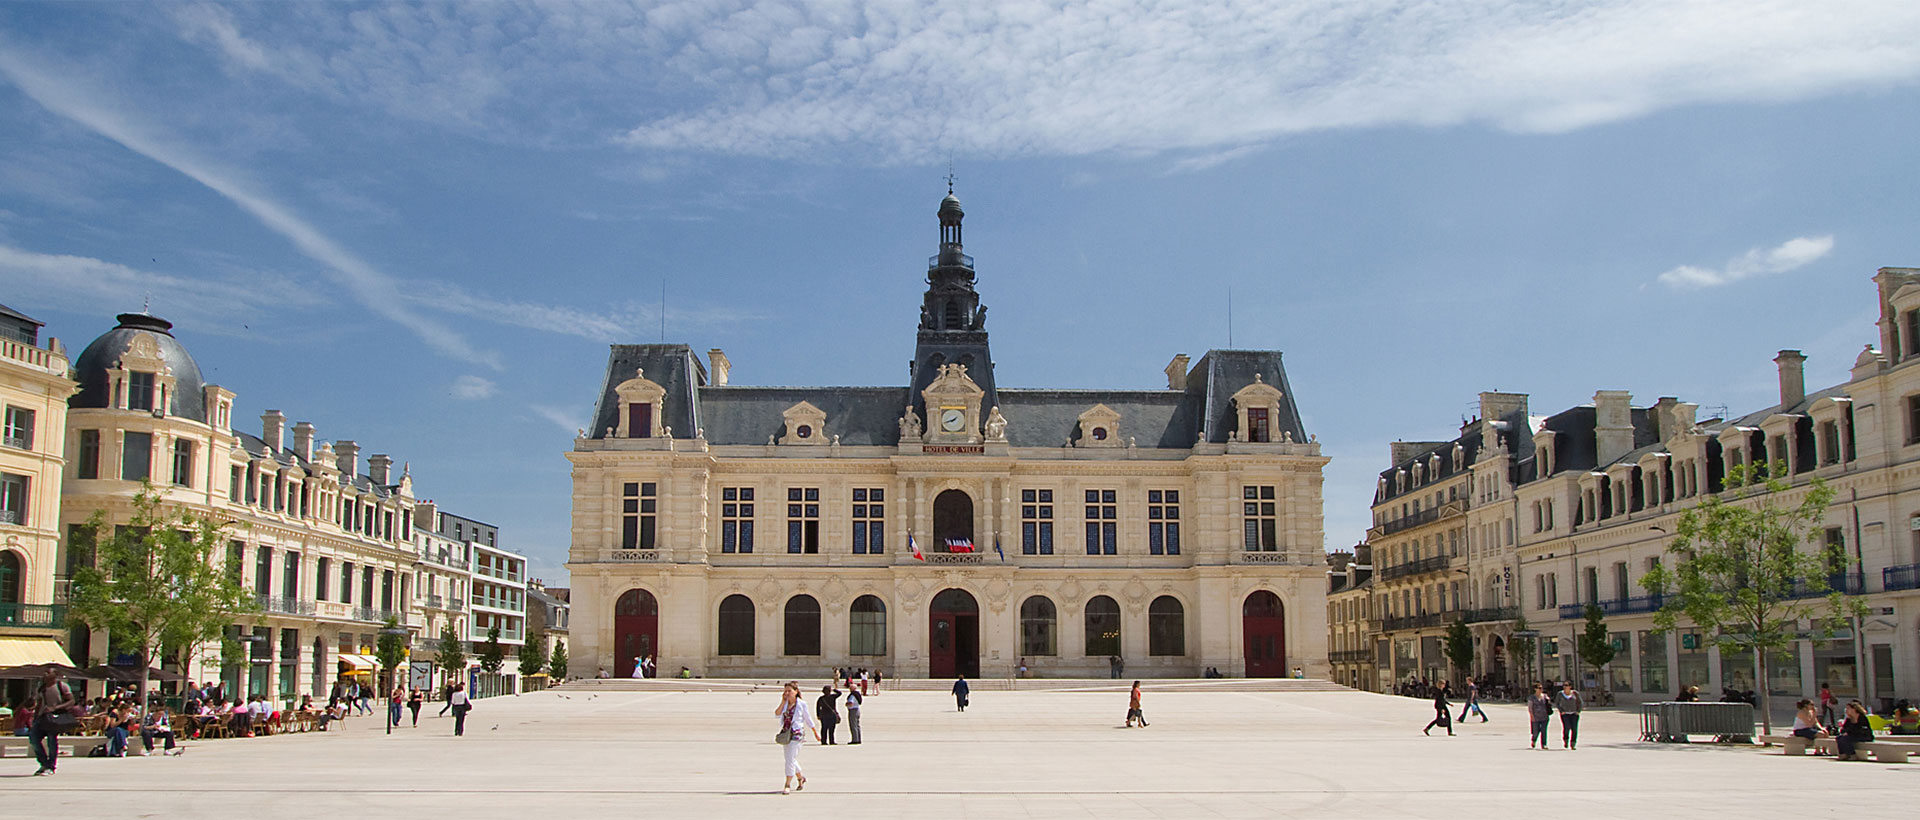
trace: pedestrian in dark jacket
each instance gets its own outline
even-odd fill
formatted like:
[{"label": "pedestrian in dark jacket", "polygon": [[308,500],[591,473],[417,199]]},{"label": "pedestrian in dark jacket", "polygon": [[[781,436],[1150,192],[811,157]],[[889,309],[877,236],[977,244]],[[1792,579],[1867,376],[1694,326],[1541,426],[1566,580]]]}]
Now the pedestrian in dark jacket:
[{"label": "pedestrian in dark jacket", "polygon": [[1859,701],[1853,701],[1847,705],[1844,720],[1839,727],[1840,731],[1835,736],[1838,747],[1838,760],[1859,760],[1856,748],[1858,744],[1871,742],[1874,738],[1867,711]]},{"label": "pedestrian in dark jacket", "polygon": [[823,686],[822,694],[816,701],[816,713],[822,745],[836,745],[834,731],[840,720],[837,704],[840,693],[830,684]]},{"label": "pedestrian in dark jacket", "polygon": [[1451,725],[1452,721],[1448,696],[1450,691],[1448,682],[1443,680],[1435,689],[1433,704],[1436,714],[1433,720],[1423,730],[1423,734],[1430,734],[1430,730],[1436,726],[1446,727],[1449,737],[1454,735]]},{"label": "pedestrian in dark jacket", "polygon": [[1579,720],[1583,705],[1582,697],[1575,688],[1574,684],[1571,680],[1563,682],[1562,691],[1553,698],[1554,705],[1559,712],[1563,731],[1563,747],[1570,750],[1577,749]]},{"label": "pedestrian in dark jacket", "polygon": [[1529,746],[1533,749],[1536,739],[1540,750],[1548,750],[1548,728],[1553,712],[1552,698],[1546,694],[1542,684],[1536,683],[1532,685],[1532,693],[1527,702],[1530,724]]},{"label": "pedestrian in dark jacket", "polygon": [[952,693],[955,697],[957,706],[960,712],[964,712],[969,702],[970,687],[963,675],[958,676],[952,688]]}]

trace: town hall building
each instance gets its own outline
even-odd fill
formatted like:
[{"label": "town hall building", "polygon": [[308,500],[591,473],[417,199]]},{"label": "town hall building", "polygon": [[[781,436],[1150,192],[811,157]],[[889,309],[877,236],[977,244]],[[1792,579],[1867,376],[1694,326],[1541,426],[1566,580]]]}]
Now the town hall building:
[{"label": "town hall building", "polygon": [[1321,448],[1305,431],[1278,351],[1212,350],[1193,362],[1182,353],[1167,366],[1165,389],[1075,390],[1002,386],[997,382],[973,259],[962,251],[962,207],[950,191],[939,207],[940,250],[929,261],[910,378],[906,385],[866,387],[761,387],[729,383],[730,360],[717,348],[703,358],[683,344],[614,345],[592,424],[573,444],[572,573],[574,674],[630,676],[637,658],[652,656],[663,677],[681,670],[709,677],[816,676],[831,667],[868,667],[907,677],[1012,677],[1023,661],[1033,677],[1105,677],[1120,663],[1130,677],[1327,675]]}]

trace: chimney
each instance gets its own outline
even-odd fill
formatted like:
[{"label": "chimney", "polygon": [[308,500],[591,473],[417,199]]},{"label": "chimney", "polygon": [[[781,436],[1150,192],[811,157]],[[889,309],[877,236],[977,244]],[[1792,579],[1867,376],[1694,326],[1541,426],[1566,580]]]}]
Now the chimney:
[{"label": "chimney", "polygon": [[721,348],[709,349],[709,360],[712,380],[715,386],[728,386],[731,362]]},{"label": "chimney", "polygon": [[267,410],[261,417],[263,428],[262,439],[271,452],[278,453],[283,449],[284,431],[286,424],[286,416],[278,410]]},{"label": "chimney", "polygon": [[1498,421],[1515,412],[1525,413],[1528,408],[1528,394],[1505,393],[1489,391],[1479,393],[1480,418],[1485,421]]},{"label": "chimney", "polygon": [[305,421],[297,423],[293,426],[294,438],[294,450],[303,461],[311,462],[314,456],[314,425]]},{"label": "chimney", "polygon": [[388,454],[373,454],[368,459],[369,476],[373,484],[377,486],[389,486],[393,483],[389,479],[391,474],[390,469],[393,461]]},{"label": "chimney", "polygon": [[1632,450],[1634,443],[1630,392],[1619,390],[1601,390],[1596,393],[1593,400],[1596,411],[1595,429],[1598,464],[1604,466],[1617,460]]},{"label": "chimney", "polygon": [[1688,433],[1697,423],[1698,404],[1689,402],[1678,402],[1672,406],[1672,429],[1667,437],[1670,441],[1674,437]]},{"label": "chimney", "polygon": [[438,534],[439,528],[437,502],[430,500],[416,502],[414,506],[415,527]]},{"label": "chimney", "polygon": [[1167,366],[1165,370],[1169,390],[1184,391],[1187,386],[1190,359],[1187,354],[1181,353],[1175,355]]},{"label": "chimney", "polygon": [[1801,402],[1805,397],[1804,368],[1805,357],[1799,350],[1781,350],[1775,360],[1778,370],[1781,410],[1787,410]]},{"label": "chimney", "polygon": [[336,457],[336,468],[346,475],[350,481],[358,475],[358,457],[359,449],[356,442],[348,440],[334,442],[333,446]]},{"label": "chimney", "polygon": [[1420,453],[1447,443],[1436,441],[1395,441],[1390,443],[1391,465],[1397,465]]},{"label": "chimney", "polygon": [[1672,438],[1674,432],[1672,417],[1673,408],[1678,402],[1677,397],[1660,397],[1651,409],[1648,415],[1656,440],[1664,442]]}]

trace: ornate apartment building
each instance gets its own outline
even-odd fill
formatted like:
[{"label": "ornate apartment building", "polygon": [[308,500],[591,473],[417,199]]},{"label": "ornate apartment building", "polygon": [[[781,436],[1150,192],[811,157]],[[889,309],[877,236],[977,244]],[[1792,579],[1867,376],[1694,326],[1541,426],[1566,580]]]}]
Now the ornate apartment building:
[{"label": "ornate apartment building", "polygon": [[[318,442],[309,422],[291,426],[277,409],[264,412],[259,436],[233,430],[235,393],[203,382],[200,368],[163,319],[142,313],[119,315],[119,325],[93,341],[74,362],[73,375],[81,387],[67,408],[63,505],[58,516],[70,535],[99,510],[110,525],[126,523],[143,480],[154,485],[165,503],[229,525],[228,559],[240,565],[243,580],[256,596],[259,612],[231,629],[246,645],[247,662],[222,666],[217,646],[210,646],[181,672],[196,680],[222,679],[230,692],[286,697],[301,693],[325,694],[337,676],[370,673],[373,648],[386,618],[409,626],[414,562],[414,498],[409,475],[394,473],[392,458],[374,453],[363,464],[354,441]],[[66,648],[76,661],[103,663],[124,652],[107,635],[74,628]],[[64,577],[73,552],[63,547],[57,562]]]},{"label": "ornate apartment building", "polygon": [[904,676],[1011,676],[1022,658],[1036,676],[1106,676],[1116,656],[1133,676],[1197,676],[1210,666],[1230,675],[1327,674],[1320,447],[1304,431],[1277,351],[1214,350],[1193,363],[1183,354],[1167,366],[1165,390],[1015,389],[997,384],[972,259],[962,251],[960,202],[950,195],[939,206],[940,251],[929,260],[910,377],[905,386],[788,388],[732,385],[729,360],[716,349],[703,361],[686,345],[615,345],[593,423],[567,455],[573,466],[573,673],[629,675],[635,658],[653,654],[663,675],[684,667],[707,677],[813,674],[834,666],[876,667]]},{"label": "ornate apartment building", "polygon": [[69,661],[56,638],[63,619],[64,590],[58,587],[56,570],[60,543],[60,494],[66,462],[64,455],[66,404],[77,385],[68,378],[69,363],[57,340],[40,343],[41,323],[0,305],[0,414],[4,415],[0,436],[0,666]]},{"label": "ornate apartment building", "polygon": [[[1516,670],[1506,648],[1518,616],[1540,633],[1531,662],[1536,675],[1604,686],[1630,700],[1660,700],[1691,684],[1706,692],[1757,689],[1751,657],[1724,655],[1696,630],[1656,631],[1650,614],[1664,602],[1642,587],[1641,578],[1666,552],[1678,516],[1706,495],[1723,491],[1722,479],[1733,466],[1768,462],[1786,464],[1790,486],[1781,499],[1754,499],[1791,505],[1811,480],[1823,480],[1839,492],[1818,537],[1845,550],[1849,561],[1826,579],[1833,588],[1865,597],[1872,614],[1857,624],[1843,624],[1831,640],[1804,640],[1771,664],[1770,692],[1789,698],[1829,685],[1841,699],[1857,697],[1877,707],[1898,698],[1920,699],[1920,424],[1920,269],[1882,268],[1877,272],[1877,344],[1867,344],[1842,384],[1808,392],[1800,352],[1785,349],[1777,358],[1779,403],[1740,415],[1701,419],[1698,405],[1671,397],[1636,406],[1626,391],[1599,390],[1593,402],[1545,417],[1528,415],[1524,396],[1482,393],[1482,411],[1454,441],[1396,447],[1395,464],[1380,475],[1371,534],[1376,567],[1369,603],[1378,682],[1448,673],[1437,636],[1455,619],[1469,622],[1476,640],[1475,672],[1510,677]],[[1617,656],[1605,669],[1586,669],[1572,648],[1590,602],[1605,613]]]}]

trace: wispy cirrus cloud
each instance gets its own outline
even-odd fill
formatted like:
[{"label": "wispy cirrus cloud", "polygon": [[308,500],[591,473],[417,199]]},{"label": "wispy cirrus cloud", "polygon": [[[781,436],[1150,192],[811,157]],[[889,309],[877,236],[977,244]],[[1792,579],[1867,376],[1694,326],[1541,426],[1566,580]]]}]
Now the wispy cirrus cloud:
[{"label": "wispy cirrus cloud", "polygon": [[231,333],[250,317],[255,321],[292,308],[296,310],[325,302],[312,289],[291,278],[263,271],[245,271],[223,276],[188,277],[142,269],[84,256],[39,253],[0,243],[0,290],[33,304],[82,313],[138,309],[141,300],[151,298],[152,311],[210,333]]},{"label": "wispy cirrus cloud", "polygon": [[566,408],[549,405],[537,404],[532,404],[528,407],[535,415],[552,423],[560,429],[568,433],[574,433],[583,429],[585,425],[585,417],[579,408]]},{"label": "wispy cirrus cloud", "polygon": [[365,309],[409,330],[437,352],[456,360],[500,369],[498,355],[473,345],[453,329],[435,319],[402,307],[401,290],[396,280],[354,254],[288,208],[255,188],[243,175],[197,154],[193,149],[173,142],[161,131],[128,115],[135,107],[75,80],[72,72],[53,71],[46,65],[30,60],[16,44],[0,43],[0,75],[44,108],[161,165],[165,166],[216,192],[294,245],[301,253],[321,263]]},{"label": "wispy cirrus cloud", "polygon": [[1675,289],[1697,289],[1726,285],[1752,277],[1786,272],[1803,267],[1825,256],[1834,248],[1834,237],[1830,235],[1793,238],[1775,247],[1754,248],[1716,268],[1681,265],[1658,275],[1659,283]]},{"label": "wispy cirrus cloud", "polygon": [[455,398],[463,400],[481,400],[490,398],[497,393],[497,385],[492,381],[479,376],[469,374],[458,377],[450,386],[449,391]]},{"label": "wispy cirrus cloud", "polygon": [[593,140],[608,133],[637,148],[718,155],[837,157],[862,162],[901,162],[948,156],[1194,155],[1184,169],[1233,158],[1220,153],[1293,134],[1333,129],[1478,124],[1524,133],[1563,132],[1692,104],[1801,99],[1920,80],[1920,4],[1896,0],[1839,0],[1816,4],[1786,0],[1593,0],[1555,3],[1302,0],[1169,0],[1148,4],[979,4],[747,0],[721,4],[518,4],[192,7],[174,15],[182,36],[203,45],[233,71],[276,77],[314,93],[493,139]]},{"label": "wispy cirrus cloud", "polygon": [[[650,334],[658,328],[661,317],[661,306],[629,302],[600,310],[485,296],[444,282],[427,282],[412,290],[405,298],[420,308],[514,327],[578,337],[608,343],[627,341]],[[667,325],[678,330],[693,328],[723,328],[758,320],[762,315],[753,310],[719,307],[675,308],[666,310]]]}]

